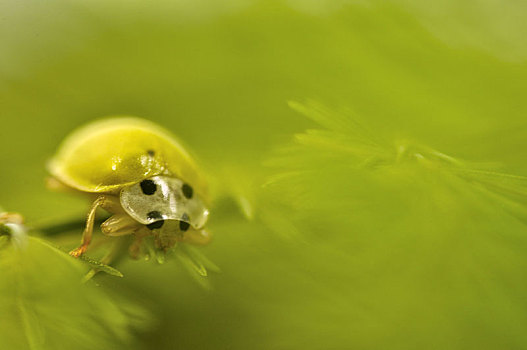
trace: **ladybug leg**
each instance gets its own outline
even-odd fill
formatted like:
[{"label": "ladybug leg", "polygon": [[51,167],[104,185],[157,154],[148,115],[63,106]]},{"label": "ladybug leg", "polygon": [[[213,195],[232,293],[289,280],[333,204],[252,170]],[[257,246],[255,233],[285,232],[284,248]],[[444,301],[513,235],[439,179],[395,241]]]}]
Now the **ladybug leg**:
[{"label": "ladybug leg", "polygon": [[117,197],[105,195],[101,195],[95,199],[88,213],[87,218],[86,225],[82,237],[80,246],[69,253],[72,256],[77,258],[85,253],[90,243],[92,238],[94,221],[97,208],[101,207],[111,212],[112,212],[116,209],[116,205],[119,205],[119,201]]},{"label": "ladybug leg", "polygon": [[131,234],[138,230],[142,225],[125,213],[120,213],[112,216],[101,224],[101,230],[105,235],[114,237],[126,235]]},{"label": "ladybug leg", "polygon": [[104,222],[101,226],[101,230],[104,234],[108,236],[115,237],[133,234],[135,235],[135,239],[130,248],[130,255],[134,258],[138,258],[139,256],[142,239],[145,235],[141,233],[141,228],[145,227],[133,219],[126,213],[122,212],[123,213],[116,214],[112,216]]}]

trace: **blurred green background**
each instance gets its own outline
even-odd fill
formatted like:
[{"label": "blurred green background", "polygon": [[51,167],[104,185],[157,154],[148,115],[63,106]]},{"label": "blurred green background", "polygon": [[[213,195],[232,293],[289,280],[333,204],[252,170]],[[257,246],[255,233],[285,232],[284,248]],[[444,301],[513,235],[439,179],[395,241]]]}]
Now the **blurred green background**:
[{"label": "blurred green background", "polygon": [[[237,0],[225,1],[0,1],[0,207],[22,213],[32,228],[83,218],[89,204],[83,199],[45,190],[46,163],[67,133],[88,121],[108,115],[137,115],[154,121],[173,131],[196,153],[217,189],[210,225],[216,240],[200,251],[223,270],[208,277],[209,289],[195,282],[176,259],[160,266],[150,262],[125,260],[117,266],[125,275],[124,279],[100,274],[91,285],[79,285],[84,269],[38,240],[22,255],[10,250],[0,251],[2,273],[0,339],[1,349],[406,349],[523,349],[527,347],[526,210],[527,140],[527,3],[491,0],[395,1]],[[61,238],[43,237],[56,244],[70,244],[80,238],[80,230]],[[288,100],[301,103],[289,108]]]}]

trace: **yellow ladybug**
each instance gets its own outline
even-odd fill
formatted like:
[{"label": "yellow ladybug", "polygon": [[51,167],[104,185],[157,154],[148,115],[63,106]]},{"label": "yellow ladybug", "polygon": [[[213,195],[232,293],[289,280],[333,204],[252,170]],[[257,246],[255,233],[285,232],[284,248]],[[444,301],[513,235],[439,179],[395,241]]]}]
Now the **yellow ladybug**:
[{"label": "yellow ladybug", "polygon": [[92,196],[93,203],[88,213],[86,225],[82,237],[81,245],[69,253],[76,258],[86,251],[91,241],[96,210],[99,206],[112,214],[101,226],[102,232],[109,236],[136,235],[136,241],[131,248],[132,253],[138,251],[142,238],[153,235],[158,248],[166,250],[179,241],[195,244],[207,244],[211,238],[204,229],[209,213],[207,208],[208,198],[207,182],[190,155],[168,131],[149,121],[133,117],[120,117],[93,122],[75,131],[65,139],[47,166],[52,177],[48,180],[48,186],[55,189],[66,189],[78,191]]}]

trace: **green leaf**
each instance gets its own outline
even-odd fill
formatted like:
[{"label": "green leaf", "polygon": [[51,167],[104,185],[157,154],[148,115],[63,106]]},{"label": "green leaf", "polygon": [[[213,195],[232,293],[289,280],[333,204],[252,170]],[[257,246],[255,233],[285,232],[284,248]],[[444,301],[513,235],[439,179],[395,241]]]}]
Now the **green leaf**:
[{"label": "green leaf", "polygon": [[[146,327],[150,322],[148,313],[131,304],[125,299],[115,300],[92,283],[82,284],[81,280],[85,270],[84,264],[39,238],[30,237],[26,248],[19,248],[11,244],[0,249],[0,315],[0,349],[39,350],[75,348],[75,349],[129,349],[134,341],[132,327],[139,329]],[[132,309],[136,310],[135,315],[129,314]]]},{"label": "green leaf", "polygon": [[123,277],[123,274],[118,270],[97,260],[96,260],[85,255],[82,255],[80,258],[81,261],[85,262],[94,269],[98,271],[104,272],[110,275],[118,277]]},{"label": "green leaf", "polygon": [[[453,340],[469,336],[470,343],[485,347],[485,342],[498,342],[503,333],[516,344],[524,344],[527,340],[523,331],[527,326],[525,317],[527,285],[524,272],[526,268],[527,231],[527,179],[522,176],[500,173],[491,169],[479,169],[476,162],[464,161],[419,142],[394,139],[375,140],[355,137],[369,134],[342,128],[345,123],[339,113],[316,106],[313,112],[309,103],[296,108],[313,119],[314,114],[321,128],[296,135],[291,143],[279,149],[268,163],[275,172],[265,187],[265,200],[259,218],[276,232],[288,237],[293,226],[305,239],[304,254],[297,251],[291,265],[306,264],[305,269],[318,276],[320,299],[332,300],[339,306],[332,309],[331,303],[317,302],[319,307],[328,309],[332,317],[317,324],[305,324],[305,333],[324,327],[333,339],[338,339],[339,322],[346,323],[354,331],[353,342],[377,348],[390,348],[392,343],[407,344],[403,337],[412,337],[412,344],[437,344],[438,348],[461,348]],[[297,309],[308,306],[306,301],[298,301]],[[374,144],[391,146],[369,147]],[[322,316],[327,311],[317,310]]]}]

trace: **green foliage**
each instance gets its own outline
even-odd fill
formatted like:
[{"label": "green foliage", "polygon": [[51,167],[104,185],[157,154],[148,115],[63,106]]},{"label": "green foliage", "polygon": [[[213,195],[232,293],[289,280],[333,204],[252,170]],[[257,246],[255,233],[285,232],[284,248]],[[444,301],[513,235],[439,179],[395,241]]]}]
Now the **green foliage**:
[{"label": "green foliage", "polygon": [[[333,340],[344,325],[353,331],[350,341],[366,348],[430,348],[447,349],[472,347],[499,348],[504,336],[513,348],[521,348],[525,341],[525,302],[523,296],[527,291],[523,270],[527,267],[524,254],[527,243],[524,221],[526,208],[525,189],[527,178],[475,169],[468,163],[422,145],[403,141],[380,141],[369,135],[375,134],[358,125],[350,115],[334,112],[316,104],[301,105],[294,103],[293,107],[324,127],[296,135],[291,146],[281,149],[271,163],[278,171],[267,185],[274,198],[279,196],[290,208],[290,219],[302,233],[309,234],[311,244],[322,246],[330,260],[320,259],[318,269],[338,274],[333,281],[318,275],[327,288],[347,298],[328,322]],[[319,250],[309,246],[307,250]]]},{"label": "green foliage", "polygon": [[141,308],[127,301],[121,296],[110,296],[92,283],[82,284],[81,279],[86,270],[83,264],[39,238],[30,237],[27,247],[18,247],[13,244],[3,246],[0,252],[0,268],[2,275],[0,283],[0,293],[2,297],[0,308],[2,316],[0,323],[1,336],[0,345],[1,349],[60,349],[64,348],[89,349],[117,349],[125,346],[131,341],[133,333],[148,326],[151,321],[151,315]]}]

